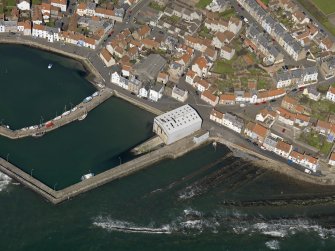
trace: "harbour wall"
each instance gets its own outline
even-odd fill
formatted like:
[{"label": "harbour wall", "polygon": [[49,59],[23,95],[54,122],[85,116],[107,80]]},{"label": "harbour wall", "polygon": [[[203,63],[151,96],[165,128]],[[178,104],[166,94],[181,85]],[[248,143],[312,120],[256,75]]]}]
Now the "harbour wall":
[{"label": "harbour wall", "polygon": [[81,63],[82,63],[84,67],[88,72],[94,76],[95,80],[90,82],[95,85],[99,82],[102,82],[104,79],[99,72],[92,64],[88,59],[77,54],[64,51],[64,50],[59,49],[39,43],[35,41],[29,40],[28,39],[24,37],[20,37],[20,39],[16,38],[12,38],[2,37],[1,36],[0,43],[7,44],[13,44],[24,45],[40,49],[46,51],[54,53],[71,58],[75,59]]},{"label": "harbour wall", "polygon": [[113,94],[117,97],[121,98],[134,105],[140,107],[140,108],[145,110],[156,115],[160,115],[164,113],[158,109],[144,103],[139,100],[132,98],[122,93],[115,90],[113,90]]}]

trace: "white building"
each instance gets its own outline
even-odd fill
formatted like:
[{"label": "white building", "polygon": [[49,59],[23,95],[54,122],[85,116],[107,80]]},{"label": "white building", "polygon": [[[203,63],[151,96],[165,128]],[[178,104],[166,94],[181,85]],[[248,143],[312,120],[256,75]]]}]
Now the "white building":
[{"label": "white building", "polygon": [[30,1],[24,0],[20,0],[17,4],[17,8],[22,11],[25,11],[30,10]]},{"label": "white building", "polygon": [[149,97],[148,95],[149,100],[156,102],[160,99],[161,99],[163,95],[164,87],[162,84],[158,83],[156,83],[156,85],[150,88],[149,93]]},{"label": "white building", "polygon": [[181,89],[176,86],[174,86],[172,90],[172,92],[171,97],[181,102],[185,102],[187,100],[188,96],[188,91],[186,90]]},{"label": "white building", "polygon": [[333,152],[330,157],[328,164],[332,166],[335,166],[335,152]]},{"label": "white building", "polygon": [[331,101],[331,102],[335,102],[335,88],[331,86],[330,85],[328,92],[327,90],[326,99],[327,99]]},{"label": "white building", "polygon": [[59,7],[60,8],[62,12],[66,12],[67,6],[67,0],[51,0],[51,5],[57,7]]},{"label": "white building", "polygon": [[201,129],[202,120],[197,111],[187,104],[178,108],[163,114],[159,116],[154,119],[153,131],[159,136],[160,136],[164,143],[168,145],[188,136]]}]

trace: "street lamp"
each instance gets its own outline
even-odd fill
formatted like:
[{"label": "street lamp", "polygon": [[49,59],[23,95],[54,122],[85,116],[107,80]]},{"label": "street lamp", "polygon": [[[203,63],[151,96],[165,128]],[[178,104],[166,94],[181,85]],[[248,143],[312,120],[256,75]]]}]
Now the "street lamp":
[{"label": "street lamp", "polygon": [[118,157],[120,162],[119,163],[120,166],[122,163],[121,157],[120,156]]},{"label": "street lamp", "polygon": [[11,154],[7,153],[6,159],[8,163],[9,155]]},{"label": "street lamp", "polygon": [[53,190],[55,191],[57,185],[58,185],[57,181],[54,185]]},{"label": "street lamp", "polygon": [[31,177],[32,177],[34,169],[31,169],[31,173],[30,171]]}]

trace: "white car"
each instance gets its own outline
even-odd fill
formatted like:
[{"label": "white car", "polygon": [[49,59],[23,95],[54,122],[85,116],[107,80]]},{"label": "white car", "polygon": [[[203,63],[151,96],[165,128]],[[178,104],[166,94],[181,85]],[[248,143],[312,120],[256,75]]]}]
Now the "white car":
[{"label": "white car", "polygon": [[307,169],[305,169],[304,172],[310,174],[311,174],[311,170]]}]

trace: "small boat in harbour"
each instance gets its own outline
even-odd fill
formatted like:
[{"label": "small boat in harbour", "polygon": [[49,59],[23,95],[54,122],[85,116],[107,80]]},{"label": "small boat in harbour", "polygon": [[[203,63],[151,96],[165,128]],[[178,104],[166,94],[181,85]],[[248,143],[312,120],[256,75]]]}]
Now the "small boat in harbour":
[{"label": "small boat in harbour", "polygon": [[82,181],[93,177],[95,175],[93,173],[89,173],[84,175],[81,177],[81,179]]},{"label": "small boat in harbour", "polygon": [[99,94],[98,90],[96,93],[95,91],[92,95],[92,97],[95,97],[99,95]]},{"label": "small boat in harbour", "polygon": [[83,120],[87,117],[87,115],[86,111],[83,115],[78,118],[78,121],[82,121]]},{"label": "small boat in harbour", "polygon": [[62,116],[64,116],[69,115],[71,111],[67,111],[63,113]]},{"label": "small boat in harbour", "polygon": [[48,69],[51,69],[53,65],[51,63],[48,65]]},{"label": "small boat in harbour", "polygon": [[73,107],[71,110],[71,112],[73,112],[77,110],[77,107]]},{"label": "small boat in harbour", "polygon": [[53,119],[54,120],[58,120],[62,118],[62,116],[58,116]]},{"label": "small boat in harbour", "polygon": [[44,132],[40,132],[32,134],[33,137],[41,137],[46,133]]},{"label": "small boat in harbour", "polygon": [[90,96],[86,97],[83,101],[83,103],[86,103],[92,100],[93,99],[92,96]]}]

